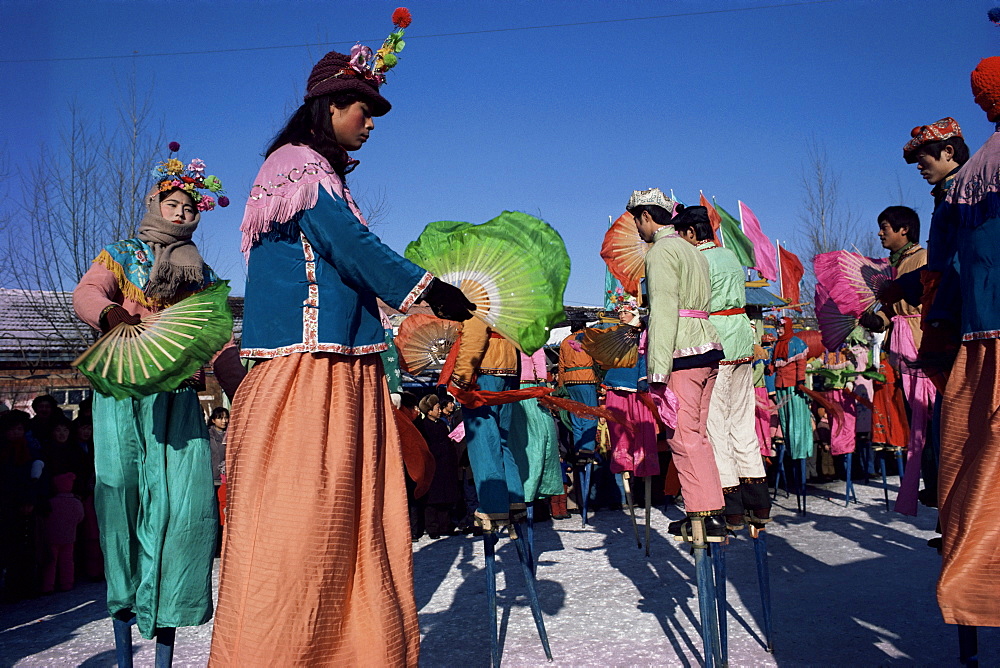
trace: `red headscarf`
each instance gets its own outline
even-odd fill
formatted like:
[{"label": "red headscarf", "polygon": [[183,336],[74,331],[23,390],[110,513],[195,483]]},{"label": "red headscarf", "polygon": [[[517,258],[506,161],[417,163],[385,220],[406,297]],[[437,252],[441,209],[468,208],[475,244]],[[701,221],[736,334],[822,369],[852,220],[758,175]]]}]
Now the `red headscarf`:
[{"label": "red headscarf", "polygon": [[790,339],[794,336],[793,331],[792,320],[790,317],[786,317],[781,320],[783,327],[783,334],[779,336],[775,344],[774,351],[774,359],[788,359],[788,348]]}]

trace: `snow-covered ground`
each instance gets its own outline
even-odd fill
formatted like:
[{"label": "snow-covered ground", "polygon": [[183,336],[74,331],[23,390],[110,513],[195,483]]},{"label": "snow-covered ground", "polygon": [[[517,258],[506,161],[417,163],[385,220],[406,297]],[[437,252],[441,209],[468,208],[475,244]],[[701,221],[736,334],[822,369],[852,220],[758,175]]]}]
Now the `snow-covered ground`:
[{"label": "snow-covered ground", "polygon": [[[957,633],[942,622],[933,593],[940,557],[924,543],[934,535],[935,512],[922,506],[916,519],[885,511],[881,487],[857,485],[860,503],[844,508],[842,483],[811,487],[806,517],[795,514],[795,497],[779,498],[769,536],[775,654],[764,652],[760,603],[752,545],[745,532],[727,546],[729,655],[731,666],[814,666],[957,665]],[[666,535],[667,522],[682,515],[673,507],[666,516],[660,508],[652,510],[651,557],[637,549],[627,512],[601,511],[592,517],[592,525],[582,529],[579,518],[536,525],[534,542],[539,553],[538,586],[555,666],[693,666],[702,662],[693,562],[689,550]],[[415,582],[422,634],[421,665],[472,668],[490,664],[482,540],[462,535],[434,540],[425,537],[414,544]],[[113,635],[103,607],[103,585],[83,584],[71,592],[0,607],[0,666],[106,666],[114,664]],[[498,547],[498,616],[504,666],[546,666],[531,614],[514,546],[504,537]],[[212,625],[178,630],[175,666],[202,666],[206,663]],[[999,631],[980,629],[981,665],[1000,665]],[[152,665],[152,642],[136,638],[136,665]]]}]

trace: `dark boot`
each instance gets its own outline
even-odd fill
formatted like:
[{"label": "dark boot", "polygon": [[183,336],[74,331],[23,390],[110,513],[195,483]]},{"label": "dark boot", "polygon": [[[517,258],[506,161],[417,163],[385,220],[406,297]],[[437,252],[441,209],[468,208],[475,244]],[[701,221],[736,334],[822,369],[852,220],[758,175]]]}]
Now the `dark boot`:
[{"label": "dark boot", "polygon": [[[726,538],[727,534],[726,523],[722,514],[704,516],[705,531],[708,542],[721,542]],[[679,540],[692,540],[691,536],[692,534],[691,530],[692,516],[682,520],[671,522],[668,526],[668,532]]]},{"label": "dark boot", "polygon": [[725,503],[724,513],[725,517],[726,528],[731,531],[737,531],[744,528],[743,505],[740,485],[733,487],[724,487],[723,492]]}]

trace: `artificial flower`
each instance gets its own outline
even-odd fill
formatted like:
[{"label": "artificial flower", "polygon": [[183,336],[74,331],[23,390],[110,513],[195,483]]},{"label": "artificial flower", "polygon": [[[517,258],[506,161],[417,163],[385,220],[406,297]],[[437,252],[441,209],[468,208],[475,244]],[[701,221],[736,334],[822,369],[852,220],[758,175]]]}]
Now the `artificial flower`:
[{"label": "artificial flower", "polygon": [[205,187],[212,192],[217,192],[222,189],[222,184],[220,179],[213,175],[205,177],[204,182]]},{"label": "artificial flower", "polygon": [[180,144],[176,142],[170,142],[168,145],[170,152],[176,152],[180,150]]},{"label": "artificial flower", "polygon": [[180,181],[175,179],[171,181],[171,187],[174,188],[181,188],[184,184]]},{"label": "artificial flower", "polygon": [[218,198],[218,203],[220,207],[227,207],[230,203],[230,201],[228,197],[224,195],[223,195]]},{"label": "artificial flower", "polygon": [[187,170],[194,173],[199,174],[203,173],[206,166],[204,162],[200,159],[195,158],[191,161],[187,167]]},{"label": "artificial flower", "polygon": [[412,16],[409,10],[403,6],[395,9],[392,15],[392,23],[400,28],[406,28],[412,23]]},{"label": "artificial flower", "polygon": [[171,158],[164,163],[163,164],[168,174],[175,175],[181,173],[184,169],[184,164],[179,160],[175,158]]},{"label": "artificial flower", "polygon": [[381,58],[384,64],[383,70],[388,70],[395,66],[398,62],[397,56],[393,53],[385,53]]},{"label": "artificial flower", "polygon": [[351,55],[350,66],[357,71],[361,72],[362,70],[366,69],[373,56],[372,50],[366,46],[359,43],[351,48]]},{"label": "artificial flower", "polygon": [[157,165],[152,169],[150,173],[153,178],[156,179],[160,178],[161,176],[165,174],[165,170],[162,165]]},{"label": "artificial flower", "polygon": [[215,200],[211,196],[205,195],[197,202],[197,209],[200,211],[209,211],[213,209],[215,205]]},{"label": "artificial flower", "polygon": [[164,192],[169,190],[174,187],[171,181],[165,180],[160,183],[158,188],[160,192]]}]

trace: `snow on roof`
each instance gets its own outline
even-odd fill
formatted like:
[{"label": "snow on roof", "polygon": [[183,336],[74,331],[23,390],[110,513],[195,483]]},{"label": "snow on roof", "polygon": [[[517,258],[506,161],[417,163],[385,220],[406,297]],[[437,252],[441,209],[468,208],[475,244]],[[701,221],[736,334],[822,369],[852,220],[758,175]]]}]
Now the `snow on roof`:
[{"label": "snow on roof", "polygon": [[[72,361],[95,340],[96,333],[89,326],[78,319],[73,310],[71,292],[0,288],[0,362],[17,362],[46,360],[64,362]],[[239,342],[242,331],[243,297],[229,297],[229,304],[234,316],[234,335]]]}]

